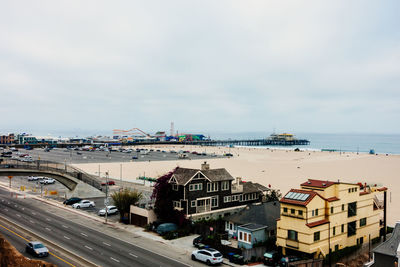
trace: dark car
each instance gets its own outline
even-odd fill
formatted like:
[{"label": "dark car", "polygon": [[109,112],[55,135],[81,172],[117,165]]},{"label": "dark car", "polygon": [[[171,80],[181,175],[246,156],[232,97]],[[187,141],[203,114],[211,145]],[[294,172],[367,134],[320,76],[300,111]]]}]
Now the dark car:
[{"label": "dark car", "polygon": [[138,157],[136,156],[132,156],[132,159],[138,159]]},{"label": "dark car", "polygon": [[37,241],[33,241],[26,244],[26,252],[38,257],[45,257],[49,255],[49,251],[41,242]]},{"label": "dark car", "polygon": [[72,205],[81,201],[82,199],[77,197],[73,197],[71,198],[70,198],[64,201],[63,204],[70,205]]},{"label": "dark car", "polygon": [[204,242],[204,237],[200,235],[200,236],[197,237],[193,239],[193,246],[197,247],[198,248],[201,243],[202,245],[203,240]]},{"label": "dark car", "polygon": [[264,256],[263,261],[264,265],[271,266],[276,266],[277,262],[279,261],[280,257],[279,253],[276,251],[268,251],[270,252],[266,252],[263,256]]},{"label": "dark car", "polygon": [[115,185],[115,182],[111,180],[109,181],[106,183],[107,182],[102,182],[101,185],[104,186],[108,184],[109,185]]},{"label": "dark car", "polygon": [[224,156],[231,157],[233,157],[233,154],[229,153],[225,153],[227,154],[224,154]]},{"label": "dark car", "polygon": [[288,264],[296,261],[300,261],[302,259],[296,256],[284,256],[286,257],[282,257],[279,263],[279,266],[283,267],[287,267],[290,265]]}]

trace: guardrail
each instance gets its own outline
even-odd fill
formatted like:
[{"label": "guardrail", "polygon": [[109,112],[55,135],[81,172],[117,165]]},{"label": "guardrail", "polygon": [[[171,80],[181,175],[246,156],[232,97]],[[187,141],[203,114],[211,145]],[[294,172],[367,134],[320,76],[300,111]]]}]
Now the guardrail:
[{"label": "guardrail", "polygon": [[56,172],[62,174],[68,175],[77,179],[98,189],[101,189],[101,181],[97,177],[87,173],[75,167],[65,164],[56,162],[41,160],[36,160],[28,162],[24,161],[20,161],[16,159],[3,158],[0,162],[0,169],[25,169],[41,171],[45,172],[46,171],[51,171]]}]

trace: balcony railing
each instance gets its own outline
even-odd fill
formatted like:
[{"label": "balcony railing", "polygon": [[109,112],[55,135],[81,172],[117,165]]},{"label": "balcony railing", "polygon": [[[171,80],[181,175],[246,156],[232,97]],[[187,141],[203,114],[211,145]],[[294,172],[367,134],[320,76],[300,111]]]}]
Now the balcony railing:
[{"label": "balcony railing", "polygon": [[196,213],[199,213],[211,211],[211,206],[209,205],[205,206],[197,206],[196,211]]}]

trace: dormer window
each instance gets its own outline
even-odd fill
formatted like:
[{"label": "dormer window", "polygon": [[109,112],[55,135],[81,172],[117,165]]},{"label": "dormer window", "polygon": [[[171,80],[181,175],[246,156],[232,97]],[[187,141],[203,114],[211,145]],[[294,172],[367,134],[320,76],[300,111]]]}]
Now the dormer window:
[{"label": "dormer window", "polygon": [[178,191],[178,185],[176,184],[172,184],[172,188],[174,191]]}]

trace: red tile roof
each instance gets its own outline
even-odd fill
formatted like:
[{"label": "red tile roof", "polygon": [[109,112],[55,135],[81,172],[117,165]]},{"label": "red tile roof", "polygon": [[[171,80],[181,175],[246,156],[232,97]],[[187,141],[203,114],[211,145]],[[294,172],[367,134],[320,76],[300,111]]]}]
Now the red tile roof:
[{"label": "red tile roof", "polygon": [[325,199],[329,202],[341,200],[335,196],[333,197],[332,197]]},{"label": "red tile roof", "polygon": [[[287,193],[291,192],[307,194],[311,195],[304,201],[296,200],[292,199],[288,199],[284,197],[280,200],[281,203],[285,203],[289,204],[305,206],[317,195],[323,198],[322,196],[321,196],[316,192],[309,190],[292,189]],[[286,193],[285,197],[287,195]]]},{"label": "red tile roof", "polygon": [[307,226],[311,228],[314,227],[328,223],[329,223],[329,220],[325,219],[311,223],[306,224]]},{"label": "red tile roof", "polygon": [[381,187],[383,188],[379,188],[376,190],[381,191],[385,191],[389,189],[386,187]]},{"label": "red tile roof", "polygon": [[308,179],[308,181],[301,184],[301,186],[306,186],[322,188],[326,188],[332,185],[338,183],[336,182],[320,180]]},{"label": "red tile roof", "polygon": [[360,197],[362,195],[365,195],[371,193],[367,191],[363,191],[359,193]]}]

